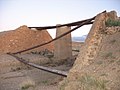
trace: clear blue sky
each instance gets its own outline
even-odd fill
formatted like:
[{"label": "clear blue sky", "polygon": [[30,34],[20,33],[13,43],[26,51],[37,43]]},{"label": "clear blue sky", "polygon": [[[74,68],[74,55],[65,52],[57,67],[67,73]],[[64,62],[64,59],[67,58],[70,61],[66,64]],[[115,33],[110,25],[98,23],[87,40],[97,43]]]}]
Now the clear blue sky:
[{"label": "clear blue sky", "polygon": [[[119,17],[120,15],[120,0],[0,0],[0,31],[7,30],[12,30],[18,28],[18,27],[23,25],[32,26],[49,26],[51,25],[62,24],[77,21],[79,21],[85,19],[90,18],[99,13],[105,10],[109,11],[114,10],[116,10],[118,14]],[[73,36],[79,36],[87,34],[89,31],[89,27],[91,26],[85,26],[72,33]],[[55,30],[49,30],[50,33],[54,38],[55,34]]]}]

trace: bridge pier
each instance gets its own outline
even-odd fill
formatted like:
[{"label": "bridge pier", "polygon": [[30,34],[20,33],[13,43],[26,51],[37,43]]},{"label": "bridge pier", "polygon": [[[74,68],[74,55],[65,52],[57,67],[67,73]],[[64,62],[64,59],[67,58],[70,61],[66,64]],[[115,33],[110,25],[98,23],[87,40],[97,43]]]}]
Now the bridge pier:
[{"label": "bridge pier", "polygon": [[[71,33],[67,34],[66,36],[64,36],[61,38],[55,41],[55,54],[54,58],[55,56],[55,61],[53,62],[58,63],[64,62],[65,59],[73,57],[72,56],[72,44],[71,37]],[[68,32],[71,28],[72,27],[64,26],[62,27],[60,27],[56,28],[56,37],[60,36],[61,35],[66,32]]]}]

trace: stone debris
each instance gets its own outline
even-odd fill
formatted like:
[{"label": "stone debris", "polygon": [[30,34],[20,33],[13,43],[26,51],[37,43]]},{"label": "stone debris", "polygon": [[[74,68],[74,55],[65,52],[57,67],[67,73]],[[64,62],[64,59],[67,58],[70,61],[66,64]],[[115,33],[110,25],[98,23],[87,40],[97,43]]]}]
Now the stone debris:
[{"label": "stone debris", "polygon": [[105,33],[111,35],[117,32],[120,32],[120,26],[115,26],[117,27],[106,27]]}]

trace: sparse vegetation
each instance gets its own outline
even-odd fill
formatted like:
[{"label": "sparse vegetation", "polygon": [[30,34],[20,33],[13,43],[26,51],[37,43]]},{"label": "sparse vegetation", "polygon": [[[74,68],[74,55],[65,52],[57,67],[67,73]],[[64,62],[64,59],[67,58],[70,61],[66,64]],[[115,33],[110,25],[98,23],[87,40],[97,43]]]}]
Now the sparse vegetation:
[{"label": "sparse vegetation", "polygon": [[33,87],[35,87],[35,82],[29,79],[28,79],[20,84],[21,90],[26,90],[31,87],[35,88]]},{"label": "sparse vegetation", "polygon": [[117,52],[120,52],[120,50],[117,50]]},{"label": "sparse vegetation", "polygon": [[106,90],[106,86],[105,85],[107,81],[103,80],[99,80],[95,78],[94,77],[89,75],[84,75],[86,76],[82,76],[79,80],[82,88],[82,90]]},{"label": "sparse vegetation", "polygon": [[112,53],[110,52],[104,55],[105,58],[112,57]]},{"label": "sparse vegetation", "polygon": [[99,76],[109,76],[105,73],[104,73]]},{"label": "sparse vegetation", "polygon": [[31,54],[37,54],[50,58],[52,58],[54,55],[55,54],[47,49],[43,50],[45,51],[38,51],[40,52],[36,51],[31,51]]},{"label": "sparse vegetation", "polygon": [[112,40],[111,39],[110,44],[113,44],[117,41],[115,40],[116,39]]},{"label": "sparse vegetation", "polygon": [[49,82],[46,80],[41,82],[44,84],[47,84]]},{"label": "sparse vegetation", "polygon": [[116,26],[120,26],[120,21],[118,20],[113,20],[109,18],[105,23],[106,26],[109,27]]},{"label": "sparse vegetation", "polygon": [[112,59],[113,60],[109,60],[109,63],[114,63],[116,61]]},{"label": "sparse vegetation", "polygon": [[103,64],[103,61],[98,61],[97,64],[99,65]]},{"label": "sparse vegetation", "polygon": [[118,59],[117,64],[120,65],[120,60],[119,61]]},{"label": "sparse vegetation", "polygon": [[110,58],[115,59],[117,57],[113,56],[113,54],[114,53],[110,52],[108,53],[103,56],[105,59]]},{"label": "sparse vegetation", "polygon": [[61,83],[60,90],[64,90],[64,89],[68,82],[65,78],[63,83],[63,80]]}]

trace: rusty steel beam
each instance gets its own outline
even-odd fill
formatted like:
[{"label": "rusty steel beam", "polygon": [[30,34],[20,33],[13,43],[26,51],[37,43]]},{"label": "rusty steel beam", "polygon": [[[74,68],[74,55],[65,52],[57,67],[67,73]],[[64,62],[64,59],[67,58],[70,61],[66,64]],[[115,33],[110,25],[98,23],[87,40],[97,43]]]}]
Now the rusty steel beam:
[{"label": "rusty steel beam", "polygon": [[11,56],[12,56],[18,60],[19,61],[25,64],[25,65],[29,65],[30,66],[44,71],[58,75],[62,76],[67,77],[68,72],[63,71],[59,70],[53,69],[46,67],[35,64],[28,61],[13,54],[9,53],[6,53]]},{"label": "rusty steel beam", "polygon": [[[85,20],[78,21],[70,23],[64,24],[57,26],[50,26],[38,27],[28,27],[31,28],[36,28],[38,30],[53,29],[54,28],[65,26],[76,26],[82,23],[83,22],[87,21],[89,19],[85,19]],[[93,24],[93,21],[92,20],[93,20],[97,17],[95,16],[94,16],[90,22],[89,22],[83,25]],[[105,13],[106,11],[106,10],[102,12],[100,13]]]},{"label": "rusty steel beam", "polygon": [[[92,23],[90,22],[96,18],[96,16],[95,16],[92,18],[88,19],[80,21],[79,20],[79,25],[78,25],[74,28],[67,32],[51,40],[45,43],[40,44],[29,48],[27,49],[16,52],[12,53],[15,54],[21,53],[35,48],[37,48],[43,46],[52,42],[70,33],[73,31],[74,31],[82,26],[87,24],[90,23]],[[105,11],[101,12],[103,13],[107,12]],[[57,27],[59,27],[58,25]],[[77,21],[77,23],[78,23],[78,22]],[[65,26],[66,26],[66,25],[65,24]]]},{"label": "rusty steel beam", "polygon": [[45,43],[40,44],[29,48],[27,49],[16,52],[12,53],[15,54],[21,53],[35,48],[37,48],[43,46],[52,42],[70,33],[73,31],[74,31],[87,23],[91,22],[91,19],[92,21],[95,17],[88,19],[85,21],[79,24],[79,25],[67,32],[62,34],[59,36]]},{"label": "rusty steel beam", "polygon": [[[32,28],[36,28],[34,29],[41,30],[52,29],[65,26],[76,26],[82,23],[83,22],[87,21],[88,20],[83,20],[81,21],[74,22],[72,23],[64,24],[57,26],[49,26],[37,27],[27,27],[31,29]],[[85,25],[93,24],[93,21],[86,23]],[[94,21],[94,18],[93,19]]]}]

